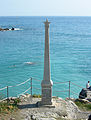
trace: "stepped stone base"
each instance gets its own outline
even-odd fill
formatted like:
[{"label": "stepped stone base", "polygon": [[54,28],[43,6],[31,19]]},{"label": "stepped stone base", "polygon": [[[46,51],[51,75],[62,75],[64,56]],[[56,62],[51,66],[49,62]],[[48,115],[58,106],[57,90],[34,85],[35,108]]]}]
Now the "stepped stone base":
[{"label": "stepped stone base", "polygon": [[38,101],[36,104],[37,107],[44,107],[51,108],[55,108],[55,102],[52,101],[51,104],[43,104],[42,101]]}]

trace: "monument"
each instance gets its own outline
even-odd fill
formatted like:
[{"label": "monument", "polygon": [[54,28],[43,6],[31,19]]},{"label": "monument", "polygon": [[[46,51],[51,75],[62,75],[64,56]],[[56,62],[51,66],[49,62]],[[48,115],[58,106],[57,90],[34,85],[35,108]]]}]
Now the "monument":
[{"label": "monument", "polygon": [[49,26],[50,22],[48,22],[48,18],[45,23],[44,21],[45,27],[45,46],[44,61],[44,74],[43,79],[41,83],[42,91],[42,98],[41,105],[52,105],[52,89],[53,83],[51,79],[50,72],[50,62],[49,47]]}]

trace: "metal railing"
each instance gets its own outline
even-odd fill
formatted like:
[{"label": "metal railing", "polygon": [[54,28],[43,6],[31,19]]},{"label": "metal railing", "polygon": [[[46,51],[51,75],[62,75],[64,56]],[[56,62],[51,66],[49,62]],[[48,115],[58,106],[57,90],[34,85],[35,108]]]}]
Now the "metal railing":
[{"label": "metal railing", "polygon": [[[77,95],[77,97],[81,97],[85,98],[83,96],[79,94],[76,90],[73,92],[73,88],[76,87],[74,88],[78,90],[79,88],[81,92],[81,89],[83,89],[83,87],[79,85],[74,83],[75,82],[70,81],[66,81],[64,82],[54,82],[54,85],[56,85],[56,87],[59,87],[55,84],[58,84],[60,86],[60,90],[58,91],[55,91],[53,92],[60,93],[60,96],[63,92],[63,94],[68,92],[68,96],[65,97],[70,99],[70,97],[71,99],[74,94],[76,98]],[[66,90],[61,90],[62,89],[61,84],[63,84],[67,83],[68,85],[66,86],[69,86],[64,89]],[[64,86],[65,86],[66,85],[64,85]],[[73,86],[72,87],[72,85],[73,85]],[[75,93],[75,91],[76,91],[76,92]]]},{"label": "metal railing", "polygon": [[13,96],[9,96],[9,92],[10,94],[9,89],[12,88],[14,89],[14,87],[20,87],[20,86],[25,84],[26,83],[30,81],[30,87],[29,88],[18,95],[17,96],[23,95],[24,94],[28,91],[31,90],[31,96],[32,94],[32,78],[30,78],[25,81],[16,85],[12,86],[7,86],[3,88],[0,89],[0,94],[4,94],[1,92],[4,90],[6,90],[6,97],[5,98],[1,98],[0,102],[1,101],[2,101],[6,99],[9,99],[11,97]]},{"label": "metal railing", "polygon": [[[36,93],[36,95],[39,90],[41,93],[41,86],[40,88],[41,82],[42,81],[33,77],[32,77],[23,82],[13,86],[5,86],[5,87],[0,89],[0,92],[4,90],[6,90],[6,97],[0,100],[1,101],[7,99],[8,99],[13,96],[8,95],[10,94],[9,89],[12,88],[16,87],[20,87],[20,86],[25,84],[28,83],[29,87],[27,86],[25,87],[29,88],[24,91],[16,95],[19,97],[21,95],[23,95],[28,92],[32,95],[31,96]],[[79,88],[76,89],[80,88],[80,91],[83,87],[80,86],[70,81],[67,81],[63,82],[54,82],[54,83],[53,87],[54,85],[53,90],[55,96],[56,96],[58,92],[60,98],[60,95],[66,95],[63,93],[68,93],[68,96],[67,94],[65,98],[69,97],[68,98],[70,99],[72,95],[74,95],[78,97],[80,95],[78,94],[77,93],[72,91],[71,89],[72,89],[71,85],[75,85],[74,86]],[[67,84],[67,88],[66,86],[64,90],[61,86],[62,85],[64,84],[64,87],[66,83]],[[59,90],[57,90],[57,89],[59,85]],[[35,85],[34,83],[35,81]],[[30,93],[29,91],[30,89]],[[35,93],[34,91],[35,89]]]}]

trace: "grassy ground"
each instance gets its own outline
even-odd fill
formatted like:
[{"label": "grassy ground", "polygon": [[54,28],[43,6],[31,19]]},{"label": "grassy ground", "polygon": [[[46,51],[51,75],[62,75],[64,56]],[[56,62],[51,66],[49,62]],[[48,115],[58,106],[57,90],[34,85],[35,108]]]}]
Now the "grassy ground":
[{"label": "grassy ground", "polygon": [[2,102],[0,102],[0,120],[7,120],[9,118],[17,118],[17,120],[20,120],[16,117],[20,116],[17,114],[19,113],[18,104],[20,101],[20,99],[16,98],[18,99],[14,99],[7,102],[7,100]]},{"label": "grassy ground", "polygon": [[18,109],[18,104],[20,101],[20,99],[18,98],[16,99],[15,99],[8,101],[7,100],[2,102],[0,102],[0,114],[3,113],[7,113],[5,114],[9,113],[13,112],[13,111]]},{"label": "grassy ground", "polygon": [[76,100],[75,103],[79,108],[80,109],[84,111],[91,111],[91,103],[83,102],[85,101]]},{"label": "grassy ground", "polygon": [[[15,98],[17,99],[9,100],[9,102],[6,101],[8,100],[6,100],[2,102],[0,102],[0,120],[7,120],[11,118],[15,118],[15,120],[24,120],[23,116],[21,116],[20,111],[18,107],[18,103],[20,103],[21,102],[19,98]],[[36,98],[41,98],[41,95],[38,95],[34,94],[33,97]]]}]

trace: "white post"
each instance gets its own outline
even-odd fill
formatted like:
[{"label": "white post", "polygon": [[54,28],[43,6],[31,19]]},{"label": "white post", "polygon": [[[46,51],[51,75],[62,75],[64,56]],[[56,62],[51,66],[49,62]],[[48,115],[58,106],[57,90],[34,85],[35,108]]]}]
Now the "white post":
[{"label": "white post", "polygon": [[50,22],[48,22],[48,18],[45,23],[44,21],[45,27],[45,47],[44,62],[44,74],[43,79],[41,84],[42,88],[42,102],[41,100],[42,105],[52,105],[52,87],[53,83],[51,79],[50,78],[50,62],[49,47],[49,26]]}]

